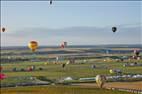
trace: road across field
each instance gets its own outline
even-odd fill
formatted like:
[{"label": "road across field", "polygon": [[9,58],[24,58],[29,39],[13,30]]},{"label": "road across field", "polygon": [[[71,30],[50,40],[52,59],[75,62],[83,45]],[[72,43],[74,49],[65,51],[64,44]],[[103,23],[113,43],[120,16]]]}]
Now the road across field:
[{"label": "road across field", "polygon": [[[116,88],[124,88],[131,89],[142,90],[142,81],[137,81],[139,82],[114,82],[106,83],[104,87],[107,88],[113,88],[111,87]],[[92,87],[97,87],[96,83],[81,83],[79,84],[72,84],[75,85],[83,86]]]}]

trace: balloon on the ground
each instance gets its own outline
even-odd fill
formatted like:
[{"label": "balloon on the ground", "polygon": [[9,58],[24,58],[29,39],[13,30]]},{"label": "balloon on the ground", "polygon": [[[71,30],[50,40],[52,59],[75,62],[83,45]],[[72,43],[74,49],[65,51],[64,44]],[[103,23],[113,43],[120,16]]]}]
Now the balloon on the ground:
[{"label": "balloon on the ground", "polygon": [[46,62],[43,64],[47,65],[49,63]]},{"label": "balloon on the ground", "polygon": [[1,65],[0,67],[0,71],[3,69]]},{"label": "balloon on the ground", "polygon": [[114,72],[111,68],[109,71],[112,75]]},{"label": "balloon on the ground", "polygon": [[38,47],[38,42],[35,41],[31,41],[28,45],[29,49],[30,48],[34,53]]},{"label": "balloon on the ground", "polygon": [[62,64],[62,68],[64,68],[66,65],[67,64]]},{"label": "balloon on the ground", "polygon": [[103,75],[97,75],[96,77],[96,81],[97,85],[101,88],[103,88],[103,84],[104,85],[106,81],[106,77]]},{"label": "balloon on the ground", "polygon": [[6,78],[6,75],[5,74],[1,74],[0,72],[0,80],[2,80]]},{"label": "balloon on the ground", "polygon": [[43,70],[44,69],[40,67],[39,70]]},{"label": "balloon on the ground", "polygon": [[67,66],[70,62],[68,61],[66,62]]},{"label": "balloon on the ground", "polygon": [[96,65],[94,65],[90,66],[94,69],[96,68]]},{"label": "balloon on the ground", "polygon": [[135,51],[134,49],[134,54],[137,56],[139,56],[140,52],[140,50],[136,49]]}]

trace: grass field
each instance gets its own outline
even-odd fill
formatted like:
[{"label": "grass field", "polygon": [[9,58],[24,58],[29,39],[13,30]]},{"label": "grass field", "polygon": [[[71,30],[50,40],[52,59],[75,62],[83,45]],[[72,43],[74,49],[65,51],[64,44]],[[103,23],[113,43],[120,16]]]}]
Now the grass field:
[{"label": "grass field", "polygon": [[[64,69],[62,68],[61,64],[52,64],[50,63],[46,65],[44,63],[46,62],[26,62],[22,63],[4,64],[3,67],[4,68],[3,73],[5,73],[6,74],[8,78],[2,81],[1,83],[11,83],[9,82],[15,83],[20,81],[15,79],[17,77],[27,77],[42,76],[47,77],[47,78],[52,80],[59,79],[66,77],[71,77],[76,79],[84,77],[94,77],[98,74],[112,75],[109,73],[109,69],[121,69],[123,72],[123,74],[141,74],[142,72],[142,67],[123,67],[124,62],[108,62],[92,60],[89,61],[84,64],[80,64],[77,62],[81,62],[80,60],[76,62],[79,64],[71,64],[67,65]],[[21,72],[20,69],[22,68],[26,69],[28,66],[32,66],[30,65],[34,65],[36,66],[36,70],[30,72],[24,71],[26,72]],[[12,70],[15,66],[16,67],[18,71],[17,72],[13,72]],[[94,69],[91,68],[92,65],[96,65],[96,68]],[[43,70],[39,70],[40,67],[44,69]],[[141,61],[140,63],[142,63]]]},{"label": "grass field", "polygon": [[[22,62],[11,62],[5,63],[1,62],[3,68],[2,73],[6,74],[7,78],[1,81],[1,85],[9,84],[28,83],[34,81],[31,77],[37,77],[35,78],[44,77],[49,80],[55,81],[60,80],[66,77],[71,77],[75,80],[72,81],[76,84],[78,84],[79,80],[78,81],[79,78],[90,77],[94,77],[99,74],[110,75],[117,75],[115,74],[110,74],[109,71],[111,69],[118,69],[122,70],[122,75],[125,74],[142,74],[142,68],[141,66],[129,67],[123,67],[123,65],[127,62],[135,62],[142,63],[142,60],[132,60],[130,61],[126,60],[122,62],[122,61],[117,62],[115,59],[99,58],[86,59],[86,63],[84,58],[80,59],[77,59],[75,64],[69,64],[64,68],[62,68],[62,63],[66,63],[68,61],[66,60],[59,60],[58,64],[54,64],[55,60],[53,61],[48,60],[44,62],[42,61],[34,62],[36,61]],[[91,83],[90,82],[88,87],[85,83],[85,85],[76,86],[68,85],[58,85],[60,84],[45,86],[40,86],[20,87],[20,86],[13,88],[2,88],[1,91],[2,94],[50,94],[129,94],[126,92],[124,92],[108,90],[96,88],[96,86],[94,86],[95,82]],[[12,57],[12,58],[23,57],[19,54],[24,53],[24,50],[20,52],[20,50],[12,51],[10,49],[10,53],[11,53],[15,52],[17,54]],[[19,70],[23,69],[27,70],[28,66],[35,66],[35,70],[30,72],[26,71],[21,71]],[[42,57],[47,58],[51,56],[55,56],[56,58],[56,53],[45,56],[47,55],[37,55],[38,59]],[[84,49],[78,50],[80,49],[69,49],[72,51],[82,52]],[[110,56],[121,56],[121,57],[125,54],[110,54]],[[28,55],[24,57],[28,57],[31,59],[37,56],[33,55]],[[18,70],[16,71],[12,71],[14,67]],[[122,50],[122,47],[121,49],[117,48],[113,50]],[[92,68],[92,64],[96,66],[96,68]],[[106,54],[101,54],[99,53],[100,57]],[[131,55],[126,53],[125,55],[127,56]],[[126,86],[126,87],[129,86],[129,81]],[[39,70],[39,68],[43,68],[43,70]],[[2,53],[6,53],[8,51],[4,50],[6,51]],[[114,84],[114,85],[119,86],[118,84]],[[3,57],[7,57],[5,54]],[[124,86],[120,83],[122,87]],[[123,50],[127,50],[125,49],[127,48],[123,49]],[[55,49],[51,49],[49,50],[53,50]],[[42,51],[42,49],[39,50]],[[106,59],[106,61],[103,60]]]},{"label": "grass field", "polygon": [[4,94],[131,94],[131,93],[116,91],[102,89],[96,88],[91,87],[93,88],[84,87],[72,86],[43,86],[41,87],[23,87],[11,88],[7,88],[1,89],[1,93]]}]

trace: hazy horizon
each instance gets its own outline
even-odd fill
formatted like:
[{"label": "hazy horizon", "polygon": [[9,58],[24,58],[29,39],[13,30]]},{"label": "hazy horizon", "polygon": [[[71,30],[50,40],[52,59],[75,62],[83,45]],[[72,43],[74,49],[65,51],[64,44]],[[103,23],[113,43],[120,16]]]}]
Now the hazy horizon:
[{"label": "hazy horizon", "polygon": [[[49,5],[49,2],[43,1],[36,2],[32,1],[24,1],[20,2],[16,1],[1,1],[1,25],[5,27],[7,31],[1,34],[1,46],[27,46],[28,43],[33,40],[37,41],[41,45],[53,46],[54,45],[60,45],[63,41],[67,41],[69,45],[93,45],[126,44],[142,44],[142,21],[141,17],[142,13],[142,2],[140,1],[112,1],[101,2],[97,1],[97,2],[93,1],[77,2],[76,1],[60,2],[54,1],[53,5]],[[114,26],[118,27],[116,33],[113,33],[111,29]]]},{"label": "hazy horizon", "polygon": [[[86,46],[90,47],[89,46],[91,47],[92,46],[96,47],[94,46],[105,46],[103,47],[108,46],[112,46],[117,47],[117,46],[121,47],[130,46],[137,46],[142,47],[142,44],[103,44],[91,45],[87,45],[83,44],[85,45],[82,44],[80,45],[68,45],[68,47],[73,47],[80,46],[81,47]],[[60,45],[39,45],[39,47],[59,47],[60,49]],[[17,46],[11,45],[13,46],[1,46],[2,48],[5,47],[27,47],[28,49],[28,46],[27,45],[23,45]]]}]

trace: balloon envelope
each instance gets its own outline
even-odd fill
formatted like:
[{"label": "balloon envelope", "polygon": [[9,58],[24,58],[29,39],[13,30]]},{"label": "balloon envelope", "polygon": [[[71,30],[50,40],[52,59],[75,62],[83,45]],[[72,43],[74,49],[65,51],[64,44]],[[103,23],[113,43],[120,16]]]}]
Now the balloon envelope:
[{"label": "balloon envelope", "polygon": [[1,65],[0,67],[0,71],[3,69]]},{"label": "balloon envelope", "polygon": [[28,45],[29,49],[30,48],[34,53],[38,47],[38,43],[35,41],[31,41]]},{"label": "balloon envelope", "polygon": [[50,4],[52,4],[52,0],[50,0]]},{"label": "balloon envelope", "polygon": [[6,78],[6,75],[5,74],[1,74],[0,72],[0,80],[2,80]]},{"label": "balloon envelope", "polygon": [[115,32],[117,31],[117,28],[116,27],[112,27],[112,31]]},{"label": "balloon envelope", "polygon": [[106,81],[106,77],[103,75],[97,75],[96,78],[96,82],[99,87],[102,88]]},{"label": "balloon envelope", "polygon": [[134,49],[134,54],[137,56],[139,56],[140,52],[140,50],[136,49],[135,51]]},{"label": "balloon envelope", "polygon": [[1,29],[2,32],[5,32],[6,29],[3,27]]},{"label": "balloon envelope", "polygon": [[111,73],[112,75],[114,72],[112,69],[108,71]]},{"label": "balloon envelope", "polygon": [[64,44],[61,44],[61,48],[64,48]]}]

